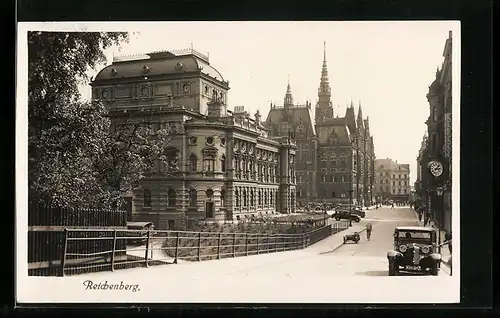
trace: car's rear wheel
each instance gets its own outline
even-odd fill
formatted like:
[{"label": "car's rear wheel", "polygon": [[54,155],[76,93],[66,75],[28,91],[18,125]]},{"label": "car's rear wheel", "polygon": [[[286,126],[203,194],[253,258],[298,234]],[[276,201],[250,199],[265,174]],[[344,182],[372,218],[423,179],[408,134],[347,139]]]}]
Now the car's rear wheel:
[{"label": "car's rear wheel", "polygon": [[438,276],[439,271],[439,267],[437,262],[435,263],[434,263],[432,267],[431,272],[433,276]]},{"label": "car's rear wheel", "polygon": [[394,263],[394,261],[389,261],[389,276],[396,276],[397,270],[396,272],[396,267]]}]

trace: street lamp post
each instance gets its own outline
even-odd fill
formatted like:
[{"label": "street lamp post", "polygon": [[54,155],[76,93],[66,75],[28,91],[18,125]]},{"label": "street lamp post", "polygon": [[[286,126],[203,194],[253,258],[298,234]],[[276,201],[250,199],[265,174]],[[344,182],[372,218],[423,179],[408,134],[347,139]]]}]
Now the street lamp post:
[{"label": "street lamp post", "polygon": [[351,212],[352,196],[353,191],[352,188],[352,171],[350,175],[349,190],[349,226],[352,227],[352,218],[350,216]]}]

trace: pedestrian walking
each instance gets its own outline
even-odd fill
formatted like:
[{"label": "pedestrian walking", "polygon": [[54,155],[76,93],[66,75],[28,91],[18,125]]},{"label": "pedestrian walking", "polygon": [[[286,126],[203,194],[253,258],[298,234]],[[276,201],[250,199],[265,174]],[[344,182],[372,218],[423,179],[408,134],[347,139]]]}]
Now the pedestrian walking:
[{"label": "pedestrian walking", "polygon": [[372,224],[370,223],[369,222],[366,226],[367,240],[370,240],[372,231]]}]

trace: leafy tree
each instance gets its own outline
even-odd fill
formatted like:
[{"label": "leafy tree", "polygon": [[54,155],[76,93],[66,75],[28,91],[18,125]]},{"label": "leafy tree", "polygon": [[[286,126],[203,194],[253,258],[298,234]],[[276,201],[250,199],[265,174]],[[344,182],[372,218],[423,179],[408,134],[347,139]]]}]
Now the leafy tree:
[{"label": "leafy tree", "polygon": [[72,206],[91,206],[116,204],[123,194],[136,186],[156,161],[166,160],[163,150],[171,138],[168,130],[161,130],[154,136],[149,136],[148,131],[150,124],[146,117],[140,120],[128,120],[128,129],[116,129],[105,107],[97,101],[81,102],[78,86],[83,81],[88,81],[87,72],[106,61],[104,50],[113,45],[118,45],[129,40],[128,33],[81,32],[29,32],[28,37],[28,118],[29,122],[28,137],[28,175],[30,200]]}]

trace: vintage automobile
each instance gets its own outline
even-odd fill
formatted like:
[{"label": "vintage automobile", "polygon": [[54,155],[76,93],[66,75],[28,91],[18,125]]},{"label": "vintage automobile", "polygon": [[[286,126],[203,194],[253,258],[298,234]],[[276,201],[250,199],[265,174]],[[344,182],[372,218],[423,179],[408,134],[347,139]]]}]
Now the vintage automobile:
[{"label": "vintage automobile", "polygon": [[437,277],[441,260],[441,256],[437,251],[436,237],[437,236],[435,228],[413,226],[395,227],[394,236],[394,249],[387,252],[387,257],[389,264],[389,276],[396,276],[401,272],[405,272],[413,274],[431,274]]},{"label": "vintage automobile", "polygon": [[331,217],[338,221],[342,219],[347,220],[351,220],[356,222],[360,222],[361,218],[360,216],[350,212],[349,210],[336,210],[334,214],[331,215]]},{"label": "vintage automobile", "polygon": [[365,214],[366,215],[364,211],[362,211],[362,208],[358,206],[350,206],[345,204],[341,204],[336,207],[336,211],[343,210],[350,210],[352,214],[354,214],[360,216],[361,218],[365,218]]},{"label": "vintage automobile", "polygon": [[128,239],[127,240],[127,244],[134,245],[141,245],[146,243],[148,230],[149,231],[154,229],[154,224],[151,222],[127,222],[127,229],[133,231],[128,231],[127,234]]},{"label": "vintage automobile", "polygon": [[353,242],[358,243],[360,240],[360,236],[358,232],[353,232],[355,233],[349,234],[344,235],[343,240],[344,245],[347,241],[355,241]]}]

